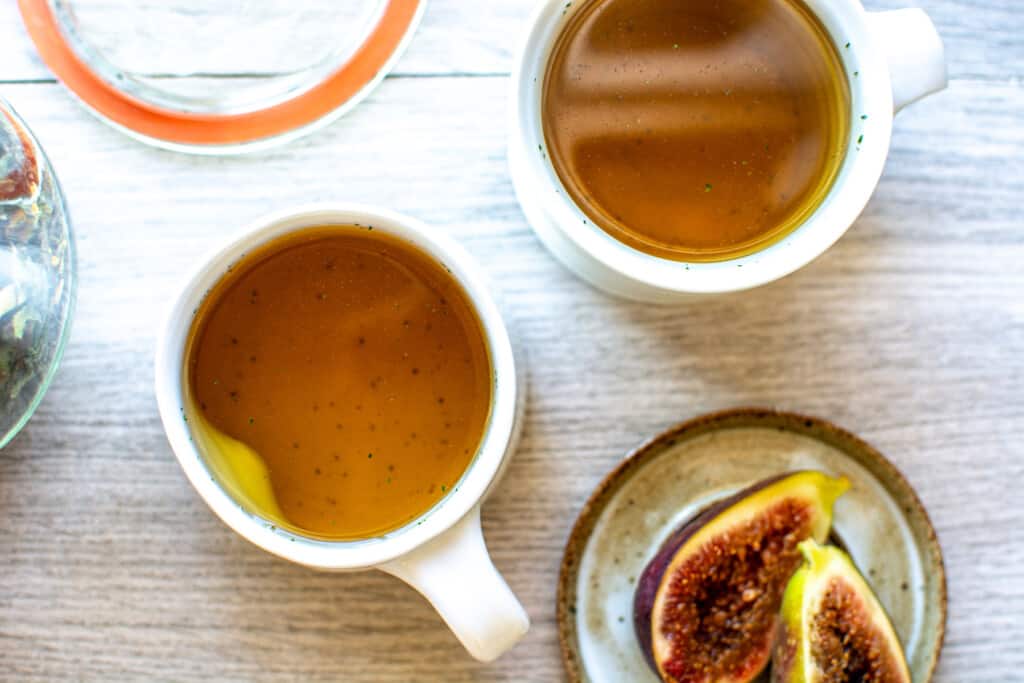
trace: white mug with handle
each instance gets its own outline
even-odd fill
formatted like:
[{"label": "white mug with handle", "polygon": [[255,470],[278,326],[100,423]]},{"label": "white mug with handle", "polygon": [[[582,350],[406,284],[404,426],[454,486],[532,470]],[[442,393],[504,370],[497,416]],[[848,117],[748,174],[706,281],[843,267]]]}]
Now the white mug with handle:
[{"label": "white mug with handle", "polygon": [[[287,560],[320,570],[351,571],[377,568],[408,582],[429,600],[472,656],[482,661],[492,661],[513,646],[526,632],[530,623],[524,609],[490,560],[481,530],[480,505],[500,477],[517,443],[524,399],[523,374],[498,308],[489,294],[483,274],[467,252],[451,238],[411,218],[390,211],[353,204],[331,204],[304,207],[258,219],[203,262],[186,281],[172,307],[159,340],[155,364],[157,402],[168,440],[188,479],[210,508],[232,529],[257,546]],[[477,453],[463,477],[435,507],[402,528],[375,538],[356,541],[327,541],[303,536],[275,525],[235,499],[218,480],[204,458],[201,438],[193,432],[198,419],[187,399],[186,347],[194,315],[205,295],[248,252],[283,235],[309,227],[364,225],[415,245],[442,264],[462,286],[482,325],[493,365],[493,399],[487,428]]]},{"label": "white mug with handle", "polygon": [[942,42],[930,18],[918,8],[868,13],[858,0],[803,0],[828,32],[841,57],[851,96],[851,130],[844,162],[827,196],[810,216],[785,238],[747,256],[713,263],[686,263],[660,258],[633,249],[596,227],[564,190],[547,152],[541,116],[545,74],[556,40],[576,13],[584,10],[590,3],[543,0],[533,15],[512,73],[513,103],[508,158],[515,191],[525,215],[540,240],[560,262],[583,279],[612,294],[645,302],[670,303],[685,301],[697,295],[744,290],[774,281],[808,264],[838,240],[859,216],[879,181],[889,149],[894,114],[907,105],[946,86],[946,68]]}]

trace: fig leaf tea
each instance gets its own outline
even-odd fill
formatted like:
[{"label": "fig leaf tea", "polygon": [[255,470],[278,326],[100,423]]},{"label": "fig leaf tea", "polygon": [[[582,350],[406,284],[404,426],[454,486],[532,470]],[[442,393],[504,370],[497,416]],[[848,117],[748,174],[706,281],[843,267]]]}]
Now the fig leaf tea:
[{"label": "fig leaf tea", "polygon": [[553,48],[543,88],[542,120],[549,158],[566,191],[594,224],[619,241],[648,254],[679,261],[722,261],[753,253],[777,241],[799,226],[823,201],[839,171],[847,147],[850,125],[850,92],[838,50],[815,16],[799,0],[592,0],[571,17]]},{"label": "fig leaf tea", "polygon": [[416,519],[451,491],[475,457],[489,418],[493,389],[492,368],[484,331],[469,298],[449,272],[428,255],[398,239],[361,227],[311,228],[277,239],[248,255],[209,292],[193,321],[187,352],[187,377],[194,433],[212,472],[243,506],[280,526],[317,538],[353,540],[378,536]]}]

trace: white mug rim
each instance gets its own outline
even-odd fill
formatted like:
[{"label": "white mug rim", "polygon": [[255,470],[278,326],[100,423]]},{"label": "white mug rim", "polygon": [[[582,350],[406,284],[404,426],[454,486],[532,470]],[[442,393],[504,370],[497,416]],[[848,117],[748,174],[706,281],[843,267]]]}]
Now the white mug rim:
[{"label": "white mug rim", "polygon": [[[465,249],[448,235],[409,216],[397,212],[363,204],[346,202],[309,204],[265,215],[252,221],[202,260],[179,288],[162,327],[155,358],[155,387],[160,416],[171,448],[193,487],[216,515],[242,537],[270,553],[299,564],[328,570],[357,570],[375,567],[408,553],[446,531],[478,506],[499,474],[514,445],[519,397],[516,362],[507,328],[489,291],[484,273]],[[417,519],[396,530],[371,539],[352,541],[322,540],[287,530],[245,509],[216,480],[191,436],[186,418],[184,395],[184,355],[188,332],[199,305],[212,286],[253,249],[283,235],[317,226],[361,225],[413,244],[439,262],[463,288],[481,323],[491,356],[493,389],[492,403],[485,434],[474,458],[460,480],[445,497]]]},{"label": "white mug rim", "polygon": [[597,227],[567,193],[546,152],[540,105],[550,52],[567,18],[589,2],[567,4],[559,0],[542,0],[531,15],[512,72],[513,111],[509,144],[510,166],[520,202],[532,204],[526,212],[533,219],[547,220],[572,243],[573,247],[626,282],[673,295],[732,292],[756,287],[786,276],[820,256],[851,227],[865,207],[880,179],[891,141],[893,108],[891,78],[882,51],[874,47],[863,6],[856,0],[802,0],[825,27],[840,54],[851,89],[851,132],[846,155],[838,175],[822,202],[802,224],[780,240],[744,257],[715,262],[681,262],[654,256],[628,246]]}]

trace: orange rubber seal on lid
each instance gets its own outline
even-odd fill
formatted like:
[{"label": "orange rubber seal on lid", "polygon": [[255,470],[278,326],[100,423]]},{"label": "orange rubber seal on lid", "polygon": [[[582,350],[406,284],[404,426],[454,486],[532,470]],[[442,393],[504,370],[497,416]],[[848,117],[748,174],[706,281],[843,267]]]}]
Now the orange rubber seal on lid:
[{"label": "orange rubber seal on lid", "polygon": [[364,42],[347,62],[314,87],[292,98],[266,108],[246,113],[221,115],[174,111],[152,105],[121,92],[101,78],[75,53],[62,34],[48,0],[18,0],[23,19],[41,57],[60,80],[90,107],[113,123],[147,137],[183,145],[235,145],[267,139],[304,127],[333,112],[374,80],[399,48],[414,22],[422,0],[388,0],[381,17]]}]

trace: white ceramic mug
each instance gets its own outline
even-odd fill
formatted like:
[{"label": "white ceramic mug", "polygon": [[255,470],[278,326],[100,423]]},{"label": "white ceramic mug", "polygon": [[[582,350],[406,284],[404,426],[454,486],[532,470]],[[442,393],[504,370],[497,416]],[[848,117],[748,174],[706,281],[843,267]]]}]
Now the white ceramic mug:
[{"label": "white ceramic mug", "polygon": [[[229,527],[262,549],[296,563],[321,570],[348,571],[377,568],[408,582],[430,601],[470,653],[482,661],[493,660],[515,644],[526,632],[530,623],[526,613],[490,560],[481,531],[480,505],[498,479],[517,443],[524,398],[523,376],[502,317],[487,288],[483,274],[466,251],[451,238],[411,218],[392,212],[356,204],[308,206],[259,219],[202,263],[187,280],[170,311],[155,354],[156,392],[161,418],[173,450],[192,485],[211,508]],[[192,409],[186,399],[186,345],[192,321],[204,296],[247,252],[273,239],[307,227],[364,225],[411,243],[440,262],[462,286],[482,323],[493,366],[493,402],[485,435],[470,466],[448,495],[422,516],[400,529],[375,538],[350,542],[321,541],[290,532],[245,509],[216,480],[193,439],[188,419]]]},{"label": "white ceramic mug", "polygon": [[881,175],[889,147],[893,114],[909,103],[946,87],[946,70],[942,42],[928,16],[918,8],[868,13],[858,0],[804,0],[829,33],[841,57],[851,91],[851,134],[844,162],[828,195],[808,219],[782,240],[745,257],[714,263],[682,263],[649,255],[622,244],[593,224],[570,198],[548,157],[541,119],[542,94],[547,66],[555,42],[572,16],[590,3],[543,0],[533,15],[513,71],[513,110],[509,146],[509,163],[517,197],[530,224],[543,243],[566,267],[592,284],[612,294],[643,301],[667,303],[688,299],[694,295],[741,290],[765,284],[797,270],[824,252],[852,225],[869,199]]}]

